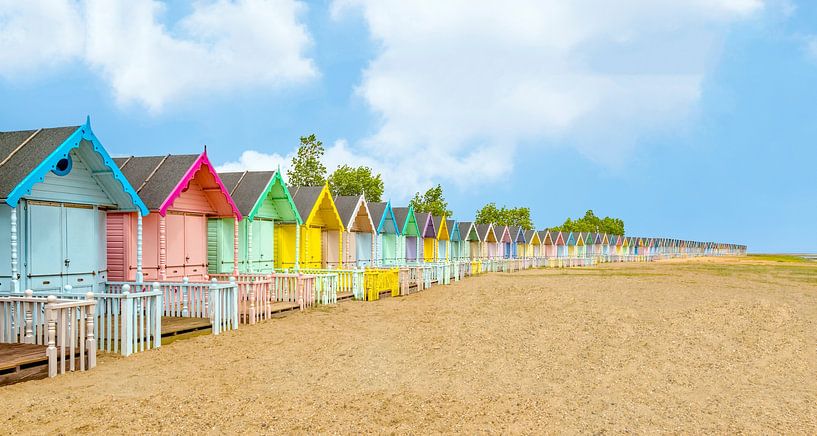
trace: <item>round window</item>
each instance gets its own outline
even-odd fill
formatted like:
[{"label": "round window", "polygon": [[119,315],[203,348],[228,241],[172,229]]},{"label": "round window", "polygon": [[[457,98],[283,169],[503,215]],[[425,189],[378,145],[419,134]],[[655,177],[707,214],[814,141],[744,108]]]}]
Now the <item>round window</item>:
[{"label": "round window", "polygon": [[55,174],[59,176],[65,176],[71,171],[72,167],[72,160],[69,154],[69,156],[61,159],[56,163],[55,168],[51,171]]}]

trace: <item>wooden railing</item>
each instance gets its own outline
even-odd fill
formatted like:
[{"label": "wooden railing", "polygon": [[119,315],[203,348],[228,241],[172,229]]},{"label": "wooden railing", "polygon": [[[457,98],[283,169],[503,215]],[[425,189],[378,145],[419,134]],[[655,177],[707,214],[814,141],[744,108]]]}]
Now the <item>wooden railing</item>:
[{"label": "wooden railing", "polygon": [[128,282],[107,282],[105,294],[121,294],[125,291],[139,295],[144,292],[159,291],[161,295],[162,309],[162,316],[177,317],[209,318],[212,326],[212,333],[217,335],[226,330],[233,330],[238,328],[238,287],[235,282],[221,283],[214,279],[209,282],[192,282],[185,278],[180,282],[155,282],[151,284]]},{"label": "wooden railing", "polygon": [[395,268],[383,269],[370,268],[365,270],[364,275],[364,300],[369,301],[379,300],[381,292],[389,291],[393,297],[400,295],[400,290],[399,269]]},{"label": "wooden railing", "polygon": [[48,364],[48,376],[52,377],[70,371],[90,369],[96,367],[96,340],[94,336],[94,311],[96,303],[91,293],[86,294],[84,299],[59,299],[55,296],[34,296],[32,290],[26,290],[23,296],[8,296],[0,297],[0,342],[44,345]]},{"label": "wooden railing", "polygon": [[[334,284],[334,297],[326,300],[331,302],[324,304],[333,304],[337,302],[337,295],[341,293],[352,293],[355,299],[364,299],[364,269],[300,269],[299,272],[304,274],[315,275],[326,278],[327,287],[332,284],[332,280],[328,280],[328,275],[335,275]],[[332,297],[330,294],[326,296]],[[331,290],[326,292],[332,292]]]}]

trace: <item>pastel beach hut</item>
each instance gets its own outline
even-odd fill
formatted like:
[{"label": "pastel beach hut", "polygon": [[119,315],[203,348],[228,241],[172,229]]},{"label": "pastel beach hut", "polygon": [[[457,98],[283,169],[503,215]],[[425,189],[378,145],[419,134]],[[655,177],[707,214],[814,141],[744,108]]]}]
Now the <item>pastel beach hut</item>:
[{"label": "pastel beach hut", "polygon": [[538,231],[532,229],[530,230],[524,230],[525,235],[524,236],[526,241],[525,254],[526,258],[535,259],[542,257],[542,243],[540,235]]},{"label": "pastel beach hut", "polygon": [[556,258],[565,258],[569,257],[568,247],[566,241],[568,234],[567,232],[555,231],[551,231],[551,237],[556,248]]},{"label": "pastel beach hut", "polygon": [[472,222],[458,222],[457,225],[460,236],[462,240],[461,245],[461,259],[476,259],[480,257],[480,237],[475,224]]},{"label": "pastel beach hut", "polygon": [[[242,216],[209,159],[205,151],[199,154],[115,158],[116,164],[143,200],[151,213],[142,219],[142,266],[139,272],[138,238],[140,215],[135,213],[116,213],[110,215],[107,226],[108,248],[108,263],[112,280],[123,281],[180,281],[184,276],[193,281],[206,280],[208,273],[208,218],[219,217],[241,220]],[[234,238],[238,233],[238,227],[233,225]]]},{"label": "pastel beach hut", "polygon": [[549,258],[556,257],[556,247],[552,239],[552,235],[549,230],[545,229],[537,232],[541,241],[542,245],[542,249],[541,253],[542,257]]},{"label": "pastel beach hut", "polygon": [[421,240],[421,233],[412,205],[408,207],[394,207],[393,210],[395,218],[400,229],[400,234],[398,239],[399,245],[403,248],[398,248],[399,255],[398,264],[418,262],[422,260]]},{"label": "pastel beach hut", "polygon": [[499,233],[498,240],[498,251],[497,249],[498,256],[504,259],[510,259],[512,252],[513,241],[511,236],[509,227],[505,225],[500,225],[496,227],[498,235]]},{"label": "pastel beach hut", "polygon": [[436,233],[436,238],[437,242],[436,246],[435,261],[445,261],[449,259],[450,255],[450,249],[449,245],[450,235],[445,216],[436,216],[432,215],[432,220]]},{"label": "pastel beach hut", "polygon": [[400,231],[398,223],[390,202],[370,202],[367,204],[372,220],[376,226],[376,235],[374,259],[376,264],[381,265],[401,265],[400,259],[404,259],[405,253],[401,256],[398,250],[399,246]]},{"label": "pastel beach hut", "polygon": [[487,260],[494,260],[497,256],[497,239],[493,224],[477,224],[476,226],[481,242],[480,253],[481,253],[480,257]]},{"label": "pastel beach hut", "polygon": [[509,232],[512,240],[510,257],[514,259],[519,258],[524,258],[526,253],[525,249],[526,243],[524,232],[520,226],[509,226]]},{"label": "pastel beach hut", "polygon": [[342,261],[344,224],[339,214],[329,190],[327,183],[322,186],[305,186],[289,189],[299,214],[303,220],[303,226],[285,225],[279,226],[281,230],[281,242],[290,247],[297,247],[296,256],[292,257],[281,256],[280,260],[276,259],[276,268],[331,269],[342,268]]},{"label": "pastel beach hut", "polygon": [[453,261],[457,261],[462,259],[462,250],[463,241],[456,220],[450,219],[446,219],[446,226],[449,232],[449,259]]},{"label": "pastel beach hut", "polygon": [[433,262],[436,260],[437,238],[437,233],[430,213],[415,213],[416,218],[418,225],[421,230],[422,243],[421,244],[422,253],[420,257],[422,258],[424,262]]},{"label": "pastel beach hut", "polygon": [[110,214],[122,212],[142,217],[148,213],[148,209],[93,132],[88,118],[84,125],[8,132],[0,132],[0,292],[21,292],[26,289],[58,292],[69,286],[80,292],[103,292],[110,275],[107,249],[110,242],[106,236],[106,228]]},{"label": "pastel beach hut", "polygon": [[600,254],[604,257],[606,261],[610,261],[606,258],[611,254],[610,251],[610,235],[606,233],[604,233],[601,237],[601,249]]},{"label": "pastel beach hut", "polygon": [[[238,224],[238,259],[237,264],[238,274],[259,273],[269,274],[275,272],[275,259],[281,256],[294,257],[295,247],[275,242],[276,226],[285,225],[299,226],[303,222],[279,171],[243,171],[218,173],[243,218]],[[235,274],[235,242],[234,237],[235,217],[215,217],[208,219],[208,270],[210,274]]]},{"label": "pastel beach hut", "polygon": [[344,224],[345,231],[343,237],[343,257],[342,262],[345,267],[354,268],[361,268],[371,264],[373,259],[376,228],[373,221],[366,201],[363,195],[357,196],[335,196],[334,201],[341,219]]}]

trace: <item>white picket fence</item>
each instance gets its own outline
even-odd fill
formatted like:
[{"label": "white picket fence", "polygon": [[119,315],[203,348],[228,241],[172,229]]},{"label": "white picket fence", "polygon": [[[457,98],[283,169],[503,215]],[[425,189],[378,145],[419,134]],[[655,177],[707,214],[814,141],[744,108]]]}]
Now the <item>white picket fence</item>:
[{"label": "white picket fence", "polygon": [[93,369],[96,365],[96,356],[97,344],[95,338],[94,311],[97,303],[90,292],[82,299],[59,299],[55,296],[35,296],[31,290],[27,290],[21,295],[0,297],[0,343],[14,343],[44,345],[48,364],[48,376],[52,377],[70,371]]}]

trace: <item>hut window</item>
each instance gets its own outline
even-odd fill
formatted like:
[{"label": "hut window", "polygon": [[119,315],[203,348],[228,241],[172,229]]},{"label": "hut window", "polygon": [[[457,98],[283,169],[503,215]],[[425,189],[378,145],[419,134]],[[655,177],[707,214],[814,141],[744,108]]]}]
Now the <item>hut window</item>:
[{"label": "hut window", "polygon": [[60,176],[64,176],[71,172],[72,166],[72,160],[70,156],[66,156],[66,157],[59,160],[52,171],[55,175]]}]

